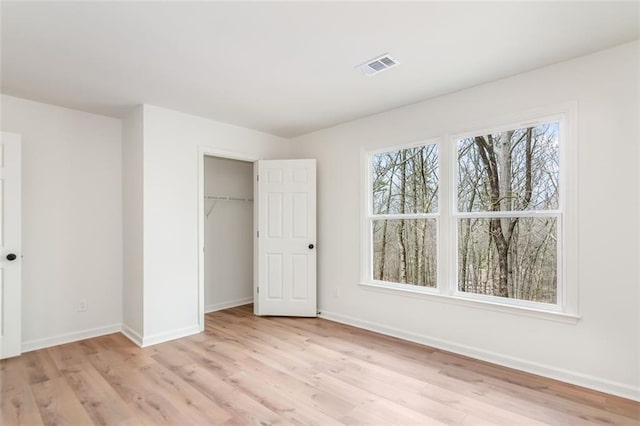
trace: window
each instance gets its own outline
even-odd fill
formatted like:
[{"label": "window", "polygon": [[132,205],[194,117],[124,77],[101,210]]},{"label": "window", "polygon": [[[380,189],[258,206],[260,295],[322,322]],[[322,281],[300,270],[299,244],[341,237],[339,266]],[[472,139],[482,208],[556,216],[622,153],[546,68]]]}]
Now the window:
[{"label": "window", "polygon": [[565,112],[540,118],[439,139],[407,146],[367,153],[366,177],[367,187],[363,274],[365,284],[411,291],[458,301],[553,313],[577,319],[577,292],[574,274],[567,278],[577,263],[574,252],[577,229],[575,221],[575,171],[568,121],[574,111],[570,106]]},{"label": "window", "polygon": [[465,137],[457,140],[456,224],[457,244],[457,291],[557,305],[558,299],[558,239],[560,231],[559,190],[559,176],[560,160],[559,151],[560,122],[550,122]]},{"label": "window", "polygon": [[373,261],[372,278],[379,281],[430,287],[436,287],[438,195],[438,148],[436,144],[429,144],[374,154],[371,158],[372,188],[370,223],[372,238]]}]

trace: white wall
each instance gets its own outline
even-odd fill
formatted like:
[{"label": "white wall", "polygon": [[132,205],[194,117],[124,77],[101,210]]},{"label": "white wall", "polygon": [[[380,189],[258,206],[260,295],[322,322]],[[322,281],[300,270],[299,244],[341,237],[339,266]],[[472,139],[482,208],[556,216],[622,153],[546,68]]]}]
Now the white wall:
[{"label": "white wall", "polygon": [[[205,313],[253,302],[253,203],[241,201],[206,201],[205,212],[211,212],[204,220],[205,240],[204,266],[205,274]],[[253,163],[207,156],[204,163],[204,191],[205,195],[224,196],[253,199]]]},{"label": "white wall", "polygon": [[138,106],[123,119],[122,128],[122,153],[123,205],[122,215],[123,219],[123,245],[122,249],[123,261],[123,315],[122,320],[124,333],[140,345],[143,333],[143,165],[143,106]]},{"label": "white wall", "polygon": [[[293,141],[293,156],[318,158],[319,252],[319,306],[325,316],[519,368],[630,397],[640,398],[640,304],[638,262],[639,211],[638,207],[639,87],[639,46],[637,42],[609,50],[310,134]],[[417,141],[467,129],[515,113],[574,100],[578,101],[579,245],[579,313],[583,318],[575,325],[484,310],[426,299],[395,292],[370,290],[360,285],[360,151]]]},{"label": "white wall", "polygon": [[[23,256],[23,349],[28,350],[108,332],[119,331],[122,314],[122,258],[121,125],[119,120],[2,95],[2,131],[22,134],[23,166],[22,172]],[[86,297],[88,308],[86,312],[78,312],[78,302]]]},{"label": "white wall", "polygon": [[153,106],[144,105],[144,233],[144,344],[150,344],[198,331],[198,207],[198,148],[203,147],[245,154],[267,159],[288,155],[289,144],[284,140],[274,136]]}]

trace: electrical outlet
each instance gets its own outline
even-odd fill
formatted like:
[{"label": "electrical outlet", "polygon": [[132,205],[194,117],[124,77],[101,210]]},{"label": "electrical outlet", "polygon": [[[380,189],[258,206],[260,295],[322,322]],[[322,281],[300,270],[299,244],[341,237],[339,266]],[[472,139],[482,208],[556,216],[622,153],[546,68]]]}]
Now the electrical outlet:
[{"label": "electrical outlet", "polygon": [[78,308],[78,312],[83,312],[87,311],[87,299],[82,299],[79,301]]}]

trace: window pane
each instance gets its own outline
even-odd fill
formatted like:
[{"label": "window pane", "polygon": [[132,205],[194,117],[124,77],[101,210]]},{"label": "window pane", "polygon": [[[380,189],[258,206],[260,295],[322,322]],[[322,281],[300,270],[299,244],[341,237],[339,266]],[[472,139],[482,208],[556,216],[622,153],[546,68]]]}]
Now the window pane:
[{"label": "window pane", "polygon": [[458,287],[459,291],[546,303],[557,303],[557,284],[556,217],[546,218],[458,219]]},{"label": "window pane", "polygon": [[437,144],[424,146],[377,154],[372,157],[372,186],[373,214],[382,214],[429,213],[437,212],[438,208],[437,192],[438,188],[438,159]]},{"label": "window pane", "polygon": [[480,211],[501,211],[546,210],[558,208],[559,152],[559,122],[466,138],[458,141],[458,212]]},{"label": "window pane", "polygon": [[431,287],[436,287],[436,248],[437,244],[436,233],[437,228],[435,219],[406,219],[402,220],[373,220],[373,279],[377,280]]}]

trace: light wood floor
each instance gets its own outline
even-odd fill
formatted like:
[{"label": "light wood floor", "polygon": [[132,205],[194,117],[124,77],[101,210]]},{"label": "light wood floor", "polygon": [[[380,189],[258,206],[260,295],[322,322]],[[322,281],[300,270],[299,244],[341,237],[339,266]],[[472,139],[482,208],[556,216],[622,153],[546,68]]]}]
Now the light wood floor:
[{"label": "light wood floor", "polygon": [[627,400],[512,370],[320,319],[280,318],[259,318],[252,316],[250,305],[207,315],[206,333],[140,350],[119,333],[32,352],[1,362],[2,425],[24,424],[123,425],[156,424],[391,424],[500,424],[507,425],[640,424],[640,404]]}]

